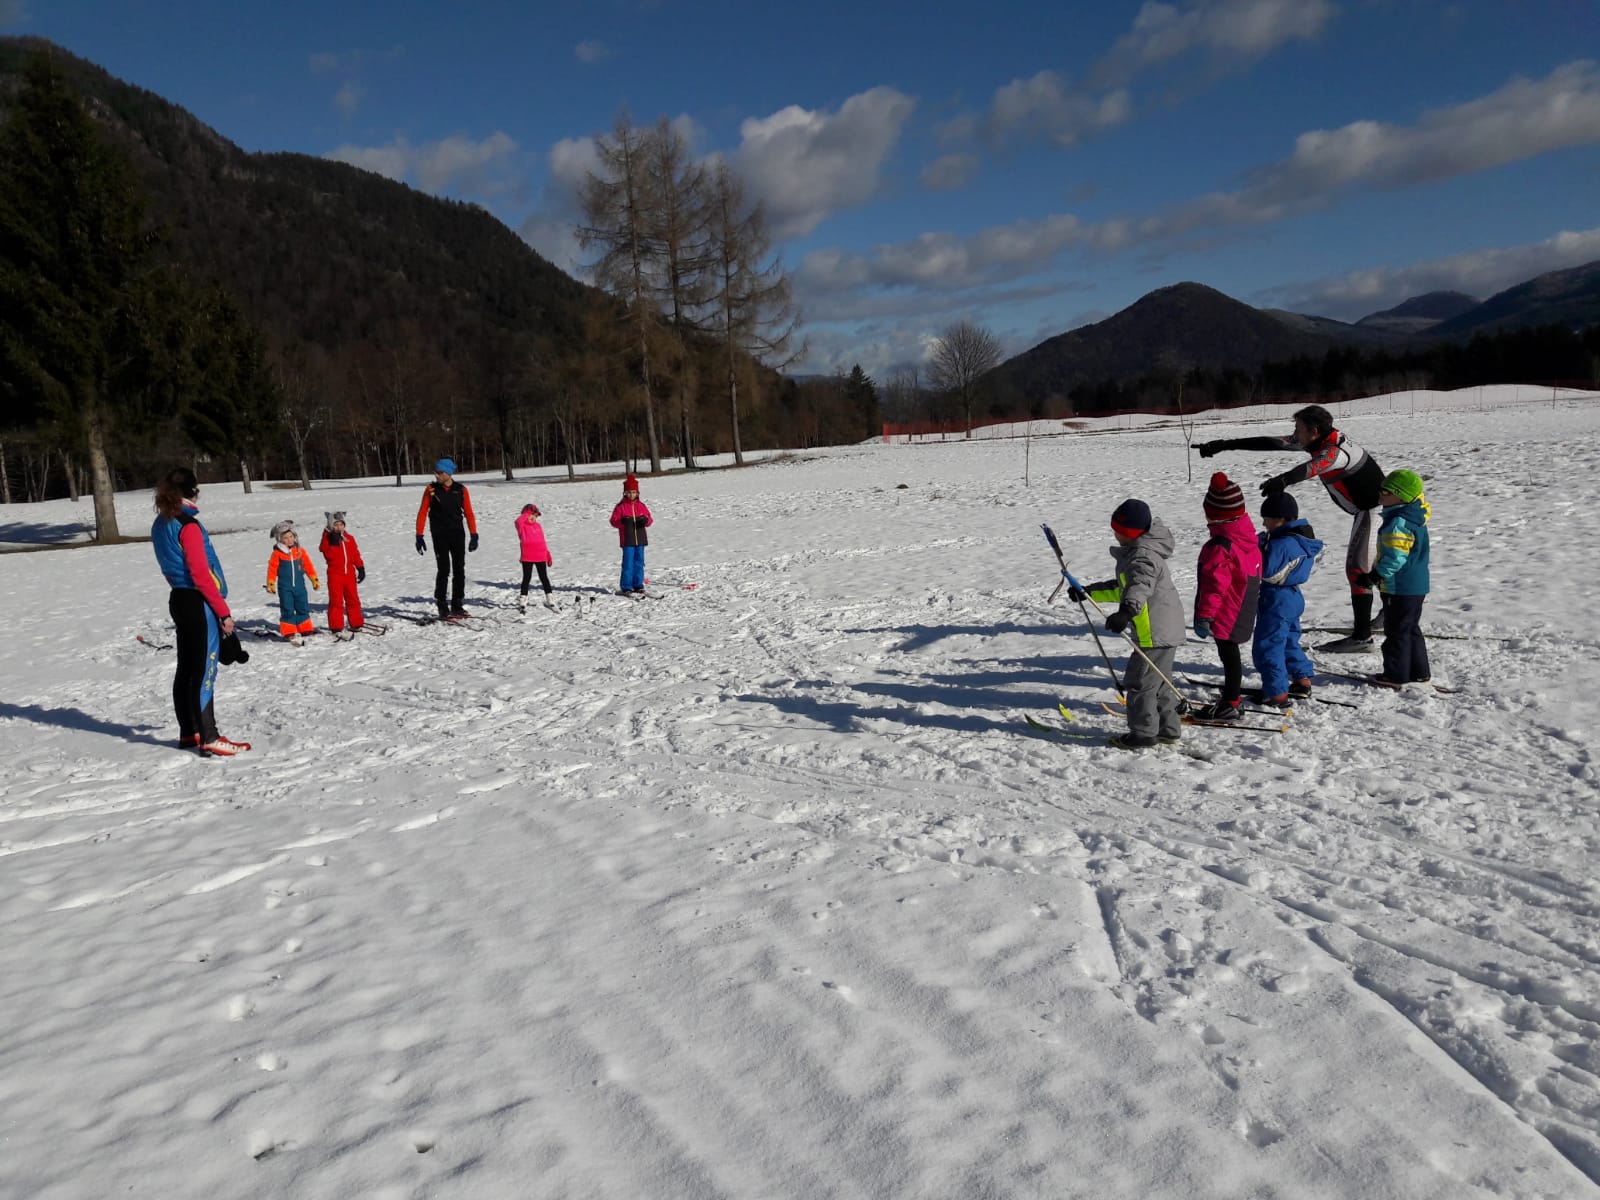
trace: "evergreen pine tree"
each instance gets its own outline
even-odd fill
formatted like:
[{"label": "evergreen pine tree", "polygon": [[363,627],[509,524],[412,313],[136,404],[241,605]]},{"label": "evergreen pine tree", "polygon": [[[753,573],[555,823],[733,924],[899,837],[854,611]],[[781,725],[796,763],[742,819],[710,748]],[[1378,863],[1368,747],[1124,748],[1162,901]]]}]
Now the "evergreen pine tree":
[{"label": "evergreen pine tree", "polygon": [[118,539],[110,456],[124,426],[144,414],[135,411],[159,392],[151,387],[152,333],[166,322],[148,275],[154,242],[146,228],[143,189],[120,154],[105,142],[47,51],[31,58],[9,117],[0,131],[0,303],[0,392],[7,422],[30,425],[53,417],[89,465],[98,542]]}]

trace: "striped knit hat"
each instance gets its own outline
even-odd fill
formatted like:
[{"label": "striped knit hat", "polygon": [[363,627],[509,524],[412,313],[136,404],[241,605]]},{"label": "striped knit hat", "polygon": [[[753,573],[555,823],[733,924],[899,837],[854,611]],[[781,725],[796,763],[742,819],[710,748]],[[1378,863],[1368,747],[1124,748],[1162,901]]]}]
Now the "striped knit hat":
[{"label": "striped knit hat", "polygon": [[1219,522],[1232,519],[1243,514],[1246,508],[1243,494],[1238,484],[1230,480],[1224,472],[1217,472],[1212,477],[1203,502],[1204,511],[1208,521]]}]

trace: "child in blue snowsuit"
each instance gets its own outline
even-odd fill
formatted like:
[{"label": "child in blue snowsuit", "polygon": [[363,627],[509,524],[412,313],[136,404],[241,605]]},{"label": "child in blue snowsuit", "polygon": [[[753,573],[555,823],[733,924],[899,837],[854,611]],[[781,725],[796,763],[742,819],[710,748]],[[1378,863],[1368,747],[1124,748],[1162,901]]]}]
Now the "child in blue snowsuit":
[{"label": "child in blue snowsuit", "polygon": [[1263,698],[1268,703],[1287,706],[1291,695],[1309,695],[1315,668],[1300,644],[1300,619],[1305,609],[1300,587],[1308,578],[1325,543],[1315,538],[1310,524],[1299,517],[1296,500],[1285,491],[1268,496],[1261,508],[1264,530],[1258,537],[1262,553],[1262,571],[1257,618],[1252,649],[1253,662],[1261,678]]}]

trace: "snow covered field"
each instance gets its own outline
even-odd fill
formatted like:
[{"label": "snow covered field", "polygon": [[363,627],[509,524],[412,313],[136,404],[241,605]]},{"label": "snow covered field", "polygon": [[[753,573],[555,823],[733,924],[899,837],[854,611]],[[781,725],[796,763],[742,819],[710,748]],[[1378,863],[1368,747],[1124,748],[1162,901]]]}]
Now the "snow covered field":
[{"label": "snow covered field", "polygon": [[[433,563],[411,547],[421,483],[320,485],[312,492],[208,486],[200,499],[244,625],[267,627],[276,610],[260,587],[277,518],[317,529],[323,509],[345,509],[370,569],[363,599],[388,636],[293,646],[245,637],[250,663],[223,669],[216,700],[221,732],[255,743],[240,759],[203,761],[172,749],[171,655],[134,639],[167,640],[166,591],[146,544],[0,555],[0,1014],[0,1197],[31,1197],[1270,1197],[1600,1197],[1600,733],[1600,400],[1474,393],[1352,405],[1339,423],[1385,464],[1430,475],[1435,589],[1425,614],[1437,678],[1462,691],[1388,693],[1330,681],[1320,692],[1359,707],[1302,703],[1284,734],[1187,729],[1189,753],[1111,750],[1110,684],[1073,604],[1044,605],[1059,575],[1037,524],[1055,526],[1076,575],[1104,577],[1109,511],[1128,494],[1147,498],[1180,538],[1175,574],[1189,604],[1211,469],[1254,485],[1295,457],[1233,453],[1186,468],[1177,430],[1128,428],[1032,441],[997,440],[840,448],[735,471],[646,479],[653,601],[613,597],[619,555],[606,519],[619,483],[470,480],[484,544],[468,561],[469,627],[407,624],[431,606]],[[561,610],[515,614],[515,514],[531,498],[544,510]],[[0,540],[36,540],[81,521],[86,502],[0,508]],[[1313,624],[1349,618],[1340,563],[1326,560],[1306,590]],[[1348,522],[1313,483],[1296,489],[1304,515],[1338,547]],[[148,492],[118,498],[125,532],[149,527]],[[1185,674],[1216,676],[1214,651],[1197,641],[1179,655]],[[1062,737],[1030,731],[1061,699],[1076,716]],[[1264,432],[1233,416],[1196,437]]]}]

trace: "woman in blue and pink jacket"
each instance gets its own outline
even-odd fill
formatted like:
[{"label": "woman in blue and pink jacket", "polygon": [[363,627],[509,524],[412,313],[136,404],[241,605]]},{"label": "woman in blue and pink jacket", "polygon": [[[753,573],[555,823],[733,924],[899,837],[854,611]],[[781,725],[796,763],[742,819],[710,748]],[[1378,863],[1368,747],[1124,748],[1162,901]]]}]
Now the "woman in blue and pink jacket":
[{"label": "woman in blue and pink jacket", "polygon": [[621,594],[638,594],[644,591],[645,548],[648,543],[647,529],[654,521],[649,510],[639,498],[639,486],[635,475],[629,474],[625,480],[623,498],[615,507],[610,518],[610,524],[618,530],[623,555],[620,588]]},{"label": "woman in blue and pink jacket", "polygon": [[229,756],[250,748],[249,743],[235,742],[218,734],[214,712],[213,697],[217,668],[226,638],[235,657],[227,661],[245,661],[234,634],[234,622],[226,600],[227,586],[222,568],[198,515],[198,482],[192,470],[178,466],[161,479],[155,490],[156,517],[150,532],[159,567],[170,586],[169,611],[174,623],[177,663],[172,692],[181,748],[198,750],[202,755]]}]

